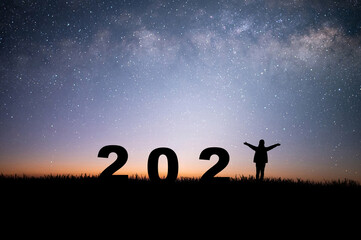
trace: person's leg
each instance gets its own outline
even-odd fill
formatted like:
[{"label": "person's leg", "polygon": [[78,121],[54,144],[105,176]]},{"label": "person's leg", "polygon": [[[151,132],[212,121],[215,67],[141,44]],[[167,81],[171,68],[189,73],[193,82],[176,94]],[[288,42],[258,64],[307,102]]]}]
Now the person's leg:
[{"label": "person's leg", "polygon": [[261,174],[260,179],[263,180],[264,179],[264,175],[265,167],[266,164],[264,162],[264,165],[263,163],[261,167],[260,165],[260,170]]},{"label": "person's leg", "polygon": [[259,165],[257,163],[256,166],[256,180],[258,180],[259,179],[260,169]]}]

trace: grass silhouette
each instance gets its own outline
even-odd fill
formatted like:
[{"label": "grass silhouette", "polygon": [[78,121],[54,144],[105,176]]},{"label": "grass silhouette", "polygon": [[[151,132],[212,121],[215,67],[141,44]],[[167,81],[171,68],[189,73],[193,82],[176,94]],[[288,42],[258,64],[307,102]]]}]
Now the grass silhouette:
[{"label": "grass silhouette", "polygon": [[[270,184],[293,185],[321,186],[326,187],[342,187],[361,188],[361,185],[357,182],[353,180],[347,179],[316,181],[298,179],[266,178],[262,181],[258,180],[253,176],[245,176],[242,175],[233,177],[226,181],[223,182],[226,184]],[[67,174],[47,175],[37,177],[25,175],[8,175],[0,174],[0,184],[15,183],[84,183],[90,183],[95,182],[100,180],[99,175],[86,175],[88,174],[74,175]],[[190,183],[197,184],[203,183],[200,178],[192,177],[178,177],[174,184]],[[142,183],[151,183],[148,177],[141,175],[130,175],[127,182],[133,183],[137,182]],[[116,179],[118,175],[114,175],[110,177]],[[217,176],[214,181],[217,182]]]},{"label": "grass silhouette", "polygon": [[118,178],[102,179],[97,176],[84,175],[79,176],[67,175],[48,175],[40,177],[21,176],[15,175],[10,176],[0,175],[1,202],[6,208],[18,213],[32,215],[55,213],[61,216],[65,213],[71,215],[77,215],[81,213],[88,215],[95,211],[99,213],[105,212],[110,215],[127,211],[134,216],[141,216],[145,214],[155,219],[160,215],[171,218],[195,216],[195,218],[209,216],[209,220],[217,218],[226,218],[233,219],[238,216],[252,216],[253,221],[263,217],[271,216],[276,219],[285,217],[304,219],[314,213],[327,217],[331,212],[341,216],[347,213],[354,213],[361,200],[361,187],[359,183],[348,179],[340,180],[319,182],[297,179],[266,178],[262,181],[258,181],[252,176],[239,176],[225,180],[209,182],[202,181],[198,178],[191,178],[179,177],[174,183],[158,182],[152,182],[146,176],[132,175],[126,182]]},{"label": "grass silhouette", "polygon": [[157,183],[150,181],[148,177],[136,175],[129,176],[128,180],[118,179],[116,175],[109,178],[103,179],[96,175],[89,175],[85,174],[77,175],[45,175],[40,177],[12,175],[6,175],[0,174],[0,186],[5,187],[19,186],[24,184],[28,186],[47,185],[56,184],[58,187],[62,185],[68,186],[72,185],[95,186],[102,186],[122,184],[132,186],[136,185],[155,186],[161,185],[170,187],[173,186],[193,186],[203,188],[209,187],[213,185],[214,187],[235,188],[239,187],[260,188],[272,190],[279,189],[293,189],[326,190],[331,190],[361,191],[361,185],[355,181],[349,179],[325,181],[315,181],[296,179],[266,178],[262,181],[256,179],[252,176],[238,176],[231,178],[214,178],[214,181],[205,182],[198,178],[180,177],[173,183],[167,183],[162,181]]}]

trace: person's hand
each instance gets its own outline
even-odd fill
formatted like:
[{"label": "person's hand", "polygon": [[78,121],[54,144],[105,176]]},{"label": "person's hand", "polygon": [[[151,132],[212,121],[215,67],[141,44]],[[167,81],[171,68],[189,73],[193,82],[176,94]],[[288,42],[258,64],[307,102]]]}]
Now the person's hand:
[{"label": "person's hand", "polygon": [[247,145],[247,142],[244,142],[245,145]]},{"label": "person's hand", "polygon": [[281,144],[279,143],[275,144],[278,146],[281,146]]}]

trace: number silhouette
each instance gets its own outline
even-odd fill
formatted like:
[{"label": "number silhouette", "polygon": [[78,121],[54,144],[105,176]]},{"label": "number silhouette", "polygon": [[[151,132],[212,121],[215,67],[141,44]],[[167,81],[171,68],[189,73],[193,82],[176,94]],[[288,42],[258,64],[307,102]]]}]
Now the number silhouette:
[{"label": "number silhouette", "polygon": [[104,170],[100,175],[101,178],[115,176],[120,177],[126,179],[128,179],[128,175],[111,175],[114,173],[122,167],[126,163],[128,158],[128,154],[125,148],[122,147],[117,145],[107,145],[100,149],[99,154],[98,152],[98,157],[104,158],[108,158],[110,153],[116,153],[117,155],[117,159]]},{"label": "number silhouette", "polygon": [[163,180],[169,182],[174,182],[176,179],[178,175],[178,161],[176,153],[171,149],[169,148],[157,148],[152,151],[149,156],[148,161],[148,171],[149,179],[152,181],[162,181],[159,175],[158,169],[159,157],[164,154],[167,158],[168,164],[168,170],[167,177]]},{"label": "number silhouette", "polygon": [[[228,153],[225,149],[217,147],[211,147],[203,150],[200,155],[199,159],[202,160],[210,160],[211,156],[216,154],[219,158],[218,162],[207,171],[205,172],[201,178],[201,180],[205,180],[208,181],[214,179],[214,176],[220,172],[227,166],[229,162],[229,158],[230,158]],[[225,179],[227,178],[222,178]]]}]

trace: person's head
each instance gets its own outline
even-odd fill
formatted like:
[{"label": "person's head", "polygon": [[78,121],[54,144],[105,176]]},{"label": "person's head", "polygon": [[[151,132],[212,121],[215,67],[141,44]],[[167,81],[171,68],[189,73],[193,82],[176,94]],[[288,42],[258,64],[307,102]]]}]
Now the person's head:
[{"label": "person's head", "polygon": [[262,138],[259,142],[259,147],[264,147],[265,146],[265,142]]}]

